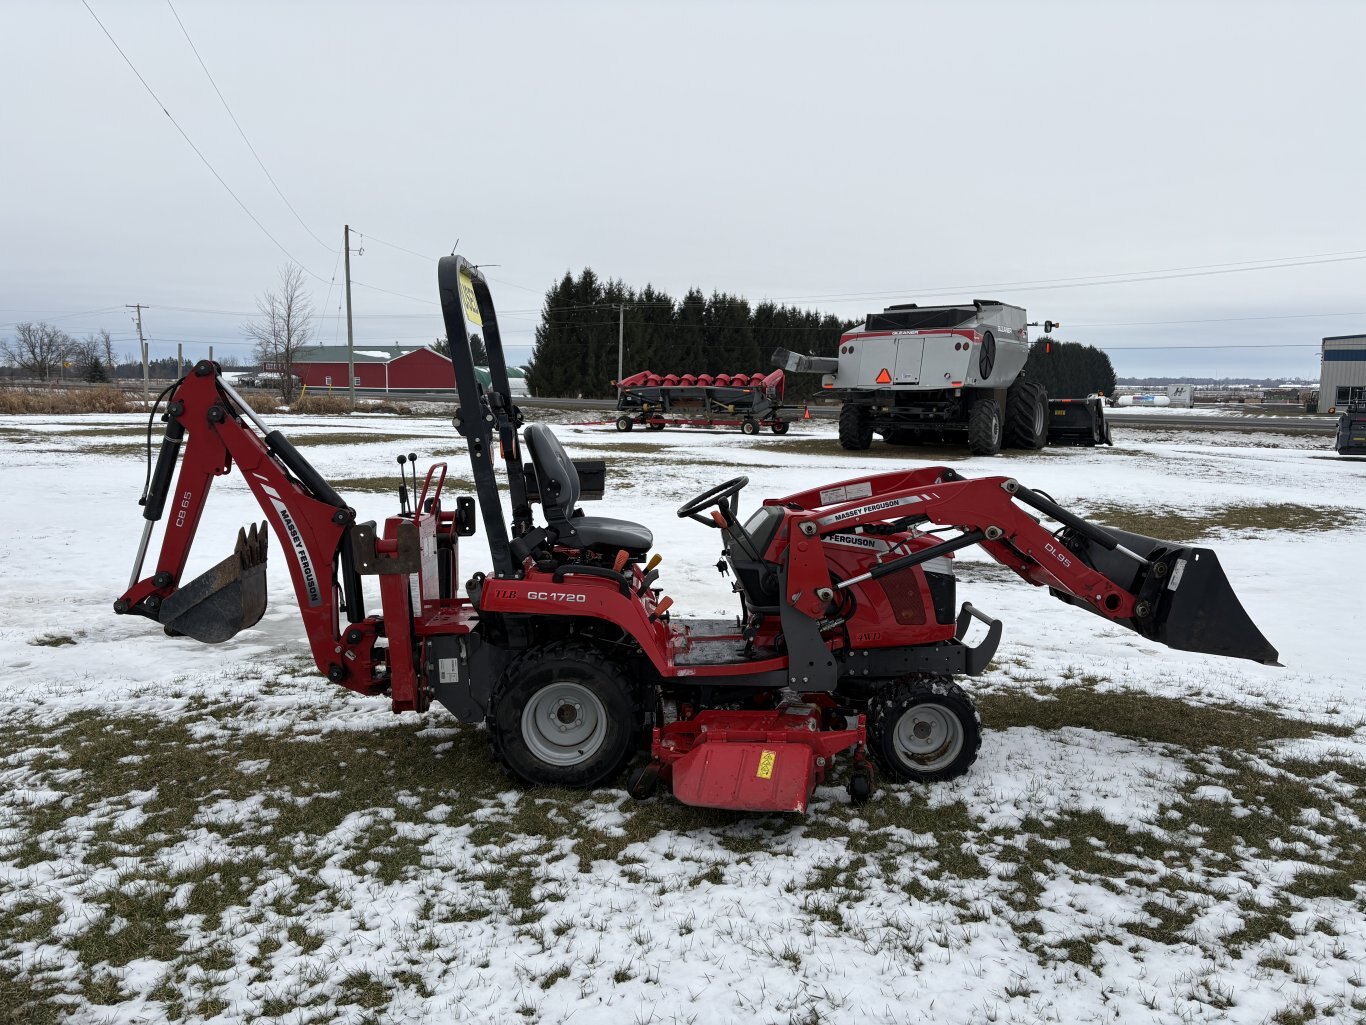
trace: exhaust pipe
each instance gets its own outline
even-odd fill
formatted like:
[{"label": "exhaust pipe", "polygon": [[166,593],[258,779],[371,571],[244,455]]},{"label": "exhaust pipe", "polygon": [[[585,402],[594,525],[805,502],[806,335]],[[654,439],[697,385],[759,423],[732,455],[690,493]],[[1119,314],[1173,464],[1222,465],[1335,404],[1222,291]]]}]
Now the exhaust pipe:
[{"label": "exhaust pipe", "polygon": [[162,623],[168,636],[186,636],[203,643],[221,643],[259,622],[267,605],[266,569],[268,529],[264,521],[259,528],[253,523],[249,530],[240,528],[234,553],[166,598],[158,609],[158,621]]}]

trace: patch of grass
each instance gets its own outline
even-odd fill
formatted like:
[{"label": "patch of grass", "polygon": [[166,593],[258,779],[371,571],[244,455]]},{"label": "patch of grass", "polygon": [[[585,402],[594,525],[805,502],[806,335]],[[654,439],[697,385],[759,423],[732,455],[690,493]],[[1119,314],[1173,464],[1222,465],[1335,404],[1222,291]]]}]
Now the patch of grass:
[{"label": "patch of grass", "polygon": [[73,637],[67,634],[47,634],[31,639],[28,643],[33,646],[56,647],[75,645],[76,641]]},{"label": "patch of grass", "polygon": [[55,1025],[68,1019],[57,999],[62,989],[56,982],[44,976],[22,972],[4,963],[0,963],[0,1025]]},{"label": "patch of grass", "polygon": [[1087,686],[1061,688],[1044,700],[1024,692],[1000,692],[984,695],[977,703],[984,721],[995,729],[1026,725],[1046,730],[1074,727],[1106,732],[1134,739],[1178,745],[1194,752],[1216,746],[1251,752],[1275,740],[1308,738],[1322,733],[1340,737],[1351,736],[1352,729],[1329,724],[1316,724],[1277,715],[1267,710],[1237,706],[1207,706],[1130,690],[1099,692]]},{"label": "patch of grass", "polygon": [[1252,532],[1257,531],[1279,531],[1300,532],[1323,531],[1354,525],[1361,520],[1361,513],[1341,507],[1308,506],[1296,503],[1270,503],[1266,504],[1236,503],[1214,509],[1187,513],[1164,509],[1102,503],[1091,505],[1085,515],[1101,524],[1130,532],[1177,542],[1190,542],[1216,531]]},{"label": "patch of grass", "polygon": [[342,981],[337,999],[339,1003],[355,1004],[367,1009],[373,1009],[385,1006],[391,1001],[391,988],[382,979],[367,971],[359,971],[349,975]]},{"label": "patch of grass", "polygon": [[123,389],[111,384],[91,387],[53,388],[29,388],[8,386],[0,387],[0,414],[102,414],[131,412],[134,408]]},{"label": "patch of grass", "polygon": [[[379,493],[397,496],[399,487],[404,482],[397,476],[332,478],[329,482],[339,494],[356,493]],[[448,476],[443,487],[443,508],[453,505],[451,496],[458,493],[472,492],[474,488],[473,482],[460,477]],[[419,479],[418,494],[411,494],[411,477],[409,481],[410,501],[415,502],[419,496],[422,484]]]}]

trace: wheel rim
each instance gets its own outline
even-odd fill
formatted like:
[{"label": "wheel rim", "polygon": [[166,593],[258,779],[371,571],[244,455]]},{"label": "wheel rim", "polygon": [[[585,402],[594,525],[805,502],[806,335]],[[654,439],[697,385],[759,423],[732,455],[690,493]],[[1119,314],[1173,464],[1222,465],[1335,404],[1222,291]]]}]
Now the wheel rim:
[{"label": "wheel rim", "polygon": [[524,707],[521,719],[521,731],[528,750],[541,761],[558,766],[572,766],[590,760],[604,744],[607,731],[607,713],[601,701],[586,685],[571,681],[557,681],[536,692]]},{"label": "wheel rim", "polygon": [[1046,418],[1044,406],[1042,402],[1036,402],[1034,408],[1035,414],[1033,431],[1036,438],[1041,437],[1046,429]]},{"label": "wheel rim", "polygon": [[898,757],[918,770],[928,772],[937,771],[950,765],[960,754],[964,745],[964,731],[956,715],[945,706],[934,703],[921,703],[905,711],[898,721],[893,732],[893,745]]}]

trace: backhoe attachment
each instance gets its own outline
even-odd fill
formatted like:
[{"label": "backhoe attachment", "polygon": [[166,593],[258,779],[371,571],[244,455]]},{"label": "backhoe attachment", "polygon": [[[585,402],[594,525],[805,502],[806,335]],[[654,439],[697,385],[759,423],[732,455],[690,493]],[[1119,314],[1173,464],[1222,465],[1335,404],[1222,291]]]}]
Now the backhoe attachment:
[{"label": "backhoe attachment", "polygon": [[248,531],[240,528],[234,552],[215,566],[175,591],[160,604],[157,617],[169,636],[186,636],[203,643],[221,643],[259,622],[267,606],[266,568],[268,529],[264,521],[259,528],[253,523]]}]

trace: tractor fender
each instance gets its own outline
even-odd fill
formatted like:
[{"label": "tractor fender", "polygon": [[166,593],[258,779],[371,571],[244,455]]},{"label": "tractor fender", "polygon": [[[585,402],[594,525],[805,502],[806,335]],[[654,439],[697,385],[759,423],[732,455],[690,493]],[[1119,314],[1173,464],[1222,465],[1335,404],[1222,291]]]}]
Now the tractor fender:
[{"label": "tractor fender", "polygon": [[560,583],[554,582],[552,574],[534,571],[521,579],[488,578],[484,584],[480,604],[480,615],[504,614],[515,617],[556,620],[558,625],[571,627],[574,620],[593,620],[609,624],[624,631],[633,638],[661,676],[671,675],[669,654],[670,630],[665,619],[649,617],[658,603],[651,590],[638,597],[624,578],[575,574],[570,568]]}]

